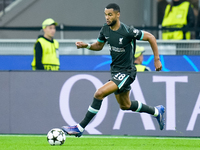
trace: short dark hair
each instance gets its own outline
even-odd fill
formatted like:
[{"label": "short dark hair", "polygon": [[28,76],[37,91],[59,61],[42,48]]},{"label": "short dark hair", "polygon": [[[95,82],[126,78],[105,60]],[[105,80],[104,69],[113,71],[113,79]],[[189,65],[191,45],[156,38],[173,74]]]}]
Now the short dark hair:
[{"label": "short dark hair", "polygon": [[117,4],[113,3],[111,3],[107,5],[106,8],[107,9],[114,9],[112,10],[116,11],[120,12],[120,8]]}]

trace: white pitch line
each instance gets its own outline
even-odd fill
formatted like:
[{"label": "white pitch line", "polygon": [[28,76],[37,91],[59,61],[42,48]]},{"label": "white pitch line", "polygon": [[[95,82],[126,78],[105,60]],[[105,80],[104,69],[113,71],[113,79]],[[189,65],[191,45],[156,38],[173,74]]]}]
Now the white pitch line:
[{"label": "white pitch line", "polygon": [[[109,135],[111,136],[107,135],[106,136],[104,135],[84,135],[79,138],[109,138],[107,139],[111,138],[128,139],[180,139],[195,140],[200,140],[200,138],[198,137],[155,137],[157,136],[153,137],[155,136],[150,137],[134,136],[117,136]],[[0,138],[2,136],[9,136],[24,137],[46,137],[46,135],[24,135],[18,134],[20,135],[16,134],[0,134]],[[67,135],[66,138],[78,138],[76,137]]]}]

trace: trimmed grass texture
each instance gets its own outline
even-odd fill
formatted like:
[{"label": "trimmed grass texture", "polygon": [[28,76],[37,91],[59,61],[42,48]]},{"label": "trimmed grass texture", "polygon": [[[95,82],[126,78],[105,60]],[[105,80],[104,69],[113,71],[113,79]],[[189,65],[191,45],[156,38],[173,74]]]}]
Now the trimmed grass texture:
[{"label": "trimmed grass texture", "polygon": [[163,137],[143,137],[123,136],[102,136],[104,135],[95,136],[85,135],[79,138],[78,138],[71,136],[66,136],[66,140],[64,144],[60,146],[51,146],[47,141],[46,135],[0,135],[0,149],[3,150],[58,150],[56,149],[63,150],[118,150],[172,150],[200,150],[200,138],[179,138],[171,137],[173,138]]}]

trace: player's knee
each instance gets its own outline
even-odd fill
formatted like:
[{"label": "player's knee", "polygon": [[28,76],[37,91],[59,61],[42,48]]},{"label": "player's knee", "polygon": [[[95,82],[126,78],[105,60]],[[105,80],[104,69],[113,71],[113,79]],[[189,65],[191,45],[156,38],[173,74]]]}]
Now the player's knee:
[{"label": "player's knee", "polygon": [[130,106],[126,105],[120,105],[121,110],[129,110]]},{"label": "player's knee", "polygon": [[103,99],[104,97],[104,92],[101,90],[99,89],[95,92],[94,97],[98,99]]}]

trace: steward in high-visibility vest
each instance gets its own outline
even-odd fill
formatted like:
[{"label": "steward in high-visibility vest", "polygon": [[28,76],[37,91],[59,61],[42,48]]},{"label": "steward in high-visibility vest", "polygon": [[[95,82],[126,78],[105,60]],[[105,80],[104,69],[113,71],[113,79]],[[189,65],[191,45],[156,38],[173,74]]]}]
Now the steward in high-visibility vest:
[{"label": "steward in high-visibility vest", "polygon": [[54,39],[51,41],[42,36],[40,37],[39,37],[35,45],[34,52],[34,57],[31,65],[32,65],[33,70],[49,70],[54,71],[59,70],[60,63],[59,60],[59,55],[58,51],[59,47],[59,43]]},{"label": "steward in high-visibility vest", "polygon": [[185,29],[186,29],[189,27],[194,27],[195,22],[195,18],[193,10],[189,2],[187,1],[176,1],[172,0],[172,4],[168,4],[165,10],[165,13],[162,24],[162,27],[174,28],[178,28],[183,29],[181,30],[171,31],[163,30],[162,37],[163,40],[174,40],[189,39],[191,38],[191,34],[190,31],[182,31]]},{"label": "steward in high-visibility vest", "polygon": [[134,65],[136,66],[137,72],[151,71],[152,70],[148,67],[143,65],[142,64],[143,59],[144,47],[141,47],[136,45],[136,48],[134,56],[135,60],[134,61]]},{"label": "steward in high-visibility vest", "polygon": [[151,71],[149,67],[139,64],[135,64],[137,71],[138,72]]},{"label": "steward in high-visibility vest", "polygon": [[59,70],[60,63],[59,58],[59,53],[58,48],[59,50],[59,44],[57,40],[53,39],[53,37],[55,33],[55,25],[57,25],[57,24],[53,19],[49,18],[50,19],[46,19],[43,23],[44,36],[39,36],[34,46],[34,55],[32,63],[31,63],[33,71],[34,70],[48,70],[55,71]]}]

